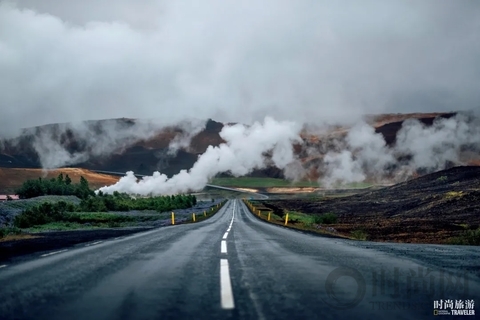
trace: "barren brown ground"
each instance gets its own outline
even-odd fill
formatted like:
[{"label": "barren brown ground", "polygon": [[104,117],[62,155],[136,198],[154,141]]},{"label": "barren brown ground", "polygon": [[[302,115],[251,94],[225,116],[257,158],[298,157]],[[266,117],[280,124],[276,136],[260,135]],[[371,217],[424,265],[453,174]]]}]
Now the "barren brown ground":
[{"label": "barren brown ground", "polygon": [[97,188],[116,183],[119,179],[119,177],[103,174],[96,173],[89,170],[77,168],[64,168],[45,171],[41,169],[17,168],[0,168],[0,193],[12,193],[17,188],[21,186],[23,182],[29,179],[36,179],[40,177],[45,178],[52,178],[56,177],[61,173],[70,177],[74,183],[78,183],[81,176],[82,176],[88,180],[91,187]]},{"label": "barren brown ground", "polygon": [[355,230],[362,230],[366,232],[369,240],[378,241],[422,243],[443,243],[448,242],[449,238],[459,236],[467,230],[473,230],[480,227],[480,167],[456,167],[451,169],[428,175],[389,187],[378,190],[365,192],[351,196],[339,198],[327,198],[319,200],[305,199],[296,199],[264,201],[263,205],[274,210],[275,214],[283,215],[283,210],[297,211],[313,215],[318,215],[330,212],[338,216],[338,223],[330,225],[343,235],[348,235]]}]

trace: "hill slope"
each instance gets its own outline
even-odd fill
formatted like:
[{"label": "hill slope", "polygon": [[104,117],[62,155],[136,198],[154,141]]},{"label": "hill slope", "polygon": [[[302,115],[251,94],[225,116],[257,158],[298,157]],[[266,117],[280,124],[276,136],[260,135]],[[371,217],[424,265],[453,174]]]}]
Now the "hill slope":
[{"label": "hill slope", "polygon": [[337,231],[347,234],[354,230],[363,230],[367,233],[370,240],[385,241],[416,242],[424,242],[439,243],[451,237],[459,236],[466,230],[474,230],[480,227],[480,167],[465,166],[453,168],[431,174],[386,188],[342,198],[319,200],[281,200],[266,204],[280,213],[283,209],[298,211],[314,215],[331,212],[339,216],[339,223],[333,226]]},{"label": "hill slope", "polygon": [[[89,121],[84,123],[81,130],[77,127],[66,124],[56,124],[25,129],[21,136],[15,139],[0,140],[0,167],[20,168],[41,168],[40,152],[54,162],[58,160],[59,165],[53,167],[72,166],[86,169],[121,172],[132,171],[138,174],[150,175],[155,171],[160,171],[168,176],[172,176],[181,170],[191,168],[197,159],[198,155],[204,153],[208,146],[217,146],[223,142],[219,134],[225,124],[211,120],[207,121],[203,129],[191,137],[190,144],[174,153],[169,152],[170,143],[183,135],[188,135],[187,129],[180,127],[166,127],[158,131],[147,126],[143,128],[140,120],[122,118],[98,121]],[[306,178],[313,180],[318,179],[323,156],[329,150],[333,150],[338,143],[348,133],[348,128],[333,128],[322,135],[306,130],[302,131],[303,144],[295,145],[295,150],[306,170]],[[408,119],[417,119],[426,125],[431,125],[436,117],[450,118],[456,113],[432,113],[426,114],[416,113],[414,114],[386,114],[366,117],[366,121],[375,128],[375,132],[382,135],[387,145],[393,145],[404,121]],[[283,178],[283,172],[274,167],[252,171],[251,176],[260,177]],[[101,147],[96,146],[97,140],[103,141]],[[469,164],[480,164],[475,158]],[[69,160],[62,163],[62,157]],[[312,155],[311,150],[317,151]],[[136,138],[130,135],[137,134]]]},{"label": "hill slope", "polygon": [[74,183],[78,183],[81,176],[85,177],[89,182],[92,187],[97,188],[116,183],[118,181],[119,177],[103,174],[96,173],[89,170],[77,168],[66,168],[44,171],[42,169],[22,168],[0,168],[0,193],[5,194],[12,193],[16,188],[20,187],[25,180],[32,179],[36,179],[40,177],[47,178],[56,178],[61,173],[70,177]]}]

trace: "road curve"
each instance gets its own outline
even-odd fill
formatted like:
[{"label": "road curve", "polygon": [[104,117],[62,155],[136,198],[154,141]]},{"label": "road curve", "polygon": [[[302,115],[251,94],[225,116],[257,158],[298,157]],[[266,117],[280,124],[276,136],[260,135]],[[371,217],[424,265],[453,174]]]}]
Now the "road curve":
[{"label": "road curve", "polygon": [[250,214],[241,201],[231,200],[213,217],[203,222],[162,228],[118,239],[91,242],[75,248],[35,254],[20,262],[0,267],[0,319],[310,319],[428,319],[433,317],[433,301],[443,299],[478,299],[480,295],[480,277],[479,273],[480,249],[476,247],[388,244],[350,241],[319,237],[267,224]]}]

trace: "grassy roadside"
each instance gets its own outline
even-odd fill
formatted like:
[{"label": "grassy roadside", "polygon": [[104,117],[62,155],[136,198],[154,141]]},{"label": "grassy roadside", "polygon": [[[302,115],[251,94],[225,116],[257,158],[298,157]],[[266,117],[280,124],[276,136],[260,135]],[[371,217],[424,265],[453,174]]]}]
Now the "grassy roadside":
[{"label": "grassy roadside", "polygon": [[[228,187],[251,188],[267,188],[278,187],[282,188],[297,187],[312,187],[317,188],[323,186],[316,181],[306,181],[292,182],[287,180],[275,178],[267,178],[245,177],[223,177],[221,178],[214,178],[210,183],[214,185]],[[341,188],[352,189],[358,189],[370,187],[373,184],[361,182],[363,183],[351,183],[337,187]]]},{"label": "grassy roadside", "polygon": [[184,222],[187,223],[194,223],[203,221],[208,219],[214,215],[226,204],[227,200],[223,200],[222,202],[215,206],[213,206],[208,210],[201,211],[197,213],[192,213],[192,215]]},{"label": "grassy roadside", "polygon": [[257,188],[282,187],[317,187],[319,186],[317,182],[303,181],[295,183],[282,179],[272,178],[239,177],[237,178],[233,177],[228,177],[224,178],[214,178],[211,182],[211,184],[220,186],[229,187]]},{"label": "grassy roadside", "polygon": [[[0,237],[1,241],[13,240],[29,234],[51,231],[91,230],[96,229],[107,229],[144,226],[150,222],[166,221],[171,222],[171,213],[162,213],[134,215],[122,214],[111,212],[75,212],[66,214],[61,220],[33,226],[26,228],[9,227],[5,228],[0,228]],[[226,199],[217,205],[213,206],[209,209],[195,214],[195,223],[206,220],[218,212],[226,202]],[[174,224],[194,223],[192,214],[185,219],[186,214],[182,214],[179,220],[177,216]]]},{"label": "grassy roadside", "polygon": [[281,226],[306,232],[314,234],[345,239],[360,240],[363,239],[357,239],[353,236],[346,236],[338,233],[332,228],[328,226],[331,222],[334,216],[330,214],[314,217],[300,212],[292,211],[286,212],[288,215],[287,223],[285,223],[286,217],[282,217],[273,213],[270,209],[244,199],[243,201],[253,215],[257,218],[263,221]]}]

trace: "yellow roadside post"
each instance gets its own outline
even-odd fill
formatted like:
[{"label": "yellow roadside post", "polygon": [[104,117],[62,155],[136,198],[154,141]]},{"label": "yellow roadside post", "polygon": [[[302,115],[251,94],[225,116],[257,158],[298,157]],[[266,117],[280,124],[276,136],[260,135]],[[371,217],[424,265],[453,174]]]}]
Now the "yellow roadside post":
[{"label": "yellow roadside post", "polygon": [[195,217],[195,213],[192,214],[193,220],[194,223],[196,221]]},{"label": "yellow roadside post", "polygon": [[268,221],[270,221],[271,213],[272,212],[268,212]]},{"label": "yellow roadside post", "polygon": [[287,212],[285,219],[285,225],[289,224],[288,223],[288,214]]},{"label": "yellow roadside post", "polygon": [[204,211],[204,215],[206,218],[206,211]]},{"label": "yellow roadside post", "polygon": [[171,217],[172,225],[176,224],[175,223],[174,212],[171,213]]}]

